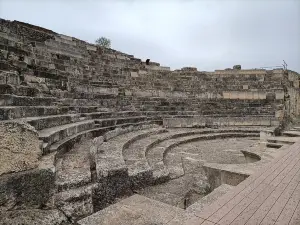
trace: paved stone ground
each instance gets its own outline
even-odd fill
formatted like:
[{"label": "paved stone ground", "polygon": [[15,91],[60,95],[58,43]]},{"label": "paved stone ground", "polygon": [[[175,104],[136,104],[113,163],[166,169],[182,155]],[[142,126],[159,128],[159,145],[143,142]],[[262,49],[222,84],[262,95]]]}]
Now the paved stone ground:
[{"label": "paved stone ground", "polygon": [[[207,162],[225,164],[235,164],[246,163],[245,158],[241,151],[242,150],[259,150],[260,148],[258,141],[254,139],[248,138],[229,138],[227,139],[208,140],[193,142],[178,146],[173,149],[169,152],[174,154],[178,153],[183,152],[191,154],[196,154],[197,158],[201,158]],[[167,161],[172,159],[172,155],[168,154]]]}]

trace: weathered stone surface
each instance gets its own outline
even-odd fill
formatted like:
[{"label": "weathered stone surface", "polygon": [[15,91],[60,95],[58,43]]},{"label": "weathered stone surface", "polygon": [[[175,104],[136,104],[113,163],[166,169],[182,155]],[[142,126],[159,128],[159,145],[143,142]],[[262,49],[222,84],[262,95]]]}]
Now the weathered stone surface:
[{"label": "weathered stone surface", "polygon": [[5,174],[0,177],[0,211],[3,210],[25,209],[30,208],[53,208],[52,196],[55,190],[54,179],[55,181],[55,173],[54,160],[55,154],[51,154],[46,156],[42,157],[37,168],[21,172],[15,173]]},{"label": "weathered stone surface", "polygon": [[44,169],[36,169],[14,174],[3,175],[0,179],[0,208],[7,209],[18,209],[35,208],[52,207],[50,200],[55,188],[54,183],[54,175],[53,171]]},{"label": "weathered stone surface", "polygon": [[101,177],[97,176],[98,182],[98,186],[95,188],[94,193],[94,207],[96,211],[100,210],[115,202],[120,198],[124,197],[125,196],[130,196],[132,193],[129,176],[128,175],[128,171],[126,167],[122,168],[114,169],[108,171],[107,175],[105,175]]},{"label": "weathered stone surface", "polygon": [[[81,225],[96,225],[100,224],[105,225],[130,225],[134,224],[141,225],[151,224],[155,225],[174,224],[185,224],[194,225],[197,220],[198,224],[202,219],[197,218],[191,214],[185,213],[185,211],[176,207],[171,206],[139,195],[135,195],[121,201],[114,205],[108,207],[103,210],[83,219],[77,222]],[[185,222],[190,221],[190,224]]]},{"label": "weathered stone surface", "polygon": [[11,122],[5,123],[0,123],[0,147],[1,151],[0,164],[0,174],[10,173],[23,171],[34,168],[38,167],[38,161],[42,153],[39,147],[38,135],[34,128],[27,124],[23,123]]},{"label": "weathered stone surface", "polygon": [[209,194],[202,198],[200,200],[193,204],[189,206],[186,210],[190,213],[195,213],[200,211],[206,207],[207,206],[211,204],[215,201],[220,197],[225,194],[230,190],[234,187],[233,186],[225,184],[222,184],[222,185],[215,189]]},{"label": "weathered stone surface", "polygon": [[83,218],[93,213],[92,191],[93,191],[94,186],[92,185],[88,185],[90,186],[85,186],[78,188],[58,193],[55,196],[55,206],[59,209],[69,218],[73,221],[75,221],[81,218]]},{"label": "weathered stone surface", "polygon": [[29,210],[4,211],[0,212],[0,224],[3,225],[56,225],[66,225],[71,224],[68,220],[64,215],[64,214],[57,210],[48,210],[33,209]]}]

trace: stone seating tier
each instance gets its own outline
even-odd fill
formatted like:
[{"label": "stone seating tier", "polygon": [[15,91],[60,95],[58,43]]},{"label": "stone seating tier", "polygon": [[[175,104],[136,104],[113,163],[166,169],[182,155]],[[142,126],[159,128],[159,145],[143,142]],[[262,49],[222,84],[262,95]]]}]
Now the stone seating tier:
[{"label": "stone seating tier", "polygon": [[0,116],[1,114],[0,120],[11,120],[19,118],[34,117],[39,117],[37,118],[48,116],[52,116],[57,115],[59,118],[60,114],[79,113],[86,113],[98,111],[101,111],[101,107],[97,106],[0,106]]},{"label": "stone seating tier", "polygon": [[[133,107],[139,110],[155,110],[159,111],[182,110],[196,110],[201,114],[207,115],[214,113],[220,115],[254,115],[258,114],[275,116],[279,106],[284,102],[283,95],[284,89],[280,80],[285,77],[276,71],[231,71],[199,72],[194,68],[192,72],[183,70],[175,72],[156,70],[153,66],[159,67],[158,63],[147,68],[141,61],[130,56],[110,49],[104,50],[70,37],[61,36],[55,33],[51,36],[44,36],[43,29],[36,30],[32,26],[6,21],[1,29],[0,35],[1,51],[3,55],[1,69],[6,74],[15,71],[17,76],[15,81],[5,79],[5,84],[20,85],[20,79],[24,79],[26,84],[40,91],[41,97],[52,96],[57,98],[54,104],[67,105],[98,105],[104,107],[114,107],[123,110],[127,107]],[[39,31],[43,37],[49,37],[49,40],[37,41],[31,35],[39,35]],[[23,93],[9,89],[4,93],[9,94],[21,94]],[[139,96],[148,95],[153,96],[144,101],[140,101]],[[155,101],[154,96],[165,96],[163,101]],[[28,100],[28,104],[35,104],[33,100]],[[30,33],[29,29],[33,29],[30,36],[25,30]],[[99,88],[104,88],[103,92],[99,93]],[[15,105],[19,103],[4,103]],[[246,99],[253,99],[251,103]],[[0,74],[3,78],[8,76]],[[22,74],[18,74],[20,68]],[[186,97],[178,101],[182,96]],[[226,98],[232,98],[231,102]],[[210,107],[206,104],[208,100]],[[215,104],[214,101],[222,104]],[[133,97],[128,100],[128,96]]]},{"label": "stone seating tier", "polygon": [[[7,21],[0,18],[0,121],[5,122],[14,120],[28,123],[36,128],[42,151],[37,168],[20,173],[5,174],[0,183],[4,194],[4,203],[0,205],[10,210],[26,208],[37,208],[35,212],[28,213],[29,216],[45,218],[45,223],[66,224],[70,223],[87,224],[97,223],[98,214],[84,220],[78,220],[98,210],[109,207],[100,212],[100,223],[108,224],[112,214],[124,224],[132,222],[121,219],[136,218],[138,223],[148,222],[173,225],[178,224],[193,224],[228,223],[228,218],[220,203],[215,207],[221,210],[216,213],[213,208],[204,215],[197,209],[190,214],[136,195],[114,206],[108,206],[126,196],[132,195],[135,190],[181,176],[184,172],[177,156],[170,162],[166,160],[166,156],[174,157],[169,152],[178,145],[195,141],[234,137],[257,137],[261,128],[265,126],[277,126],[288,117],[298,116],[298,74],[288,70],[217,70],[213,72],[202,72],[194,68],[185,68],[175,71],[156,63],[145,64],[141,59],[115,50],[102,48],[68,36],[58,34],[47,29],[16,21]],[[234,185],[251,175],[252,170],[244,166],[245,171],[239,170],[233,165],[229,165],[224,172],[220,165],[207,163],[203,168],[210,167],[209,175],[219,170],[218,182],[213,183],[213,188],[224,181],[227,175],[241,172]],[[297,140],[299,133],[291,132],[282,137],[266,137],[266,146],[271,146],[273,151],[279,151]],[[243,155],[256,166],[252,159],[263,161],[266,157],[247,151]],[[8,222],[19,223],[8,213],[0,214],[0,223],[2,215],[9,217]],[[188,129],[185,131],[169,127],[177,127],[206,128],[201,130]],[[17,210],[21,218],[27,221],[26,211]],[[49,213],[48,217],[38,210],[42,208]],[[219,129],[211,129],[207,127],[222,127]],[[235,129],[224,128],[233,125]],[[59,210],[51,211],[51,206]],[[286,112],[287,102],[290,107]],[[244,126],[252,126],[248,130]]]},{"label": "stone seating tier", "polygon": [[169,169],[165,166],[164,159],[166,153],[172,148],[180,144],[202,140],[207,140],[219,138],[238,137],[255,137],[259,136],[259,129],[242,129],[237,128],[235,129],[204,129],[187,131],[177,130],[167,131],[163,129],[152,131],[139,131],[121,135],[106,142],[98,143],[96,161],[97,175],[100,180],[105,176],[117,173],[116,171],[122,172],[132,183],[132,188],[141,188],[156,183],[164,182],[170,178],[170,174]]}]

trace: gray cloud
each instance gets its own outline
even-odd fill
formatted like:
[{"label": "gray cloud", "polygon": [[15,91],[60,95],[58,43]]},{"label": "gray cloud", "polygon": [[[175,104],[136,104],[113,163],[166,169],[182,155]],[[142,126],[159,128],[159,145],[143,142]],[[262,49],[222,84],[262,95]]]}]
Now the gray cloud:
[{"label": "gray cloud", "polygon": [[98,1],[68,0],[62,1],[54,0],[22,0],[0,0],[0,17],[11,20],[18,20],[45,27],[54,31],[92,42],[99,36],[105,36],[111,39],[113,48],[143,59],[149,58],[173,69],[185,66],[194,66],[201,70],[211,71],[231,67],[235,64],[241,64],[243,68],[256,68],[266,66],[274,66],[281,65],[283,58],[288,64],[290,69],[300,72],[300,0],[212,0],[208,1],[184,0],[147,0],[139,1],[135,0],[113,1],[106,0]]}]

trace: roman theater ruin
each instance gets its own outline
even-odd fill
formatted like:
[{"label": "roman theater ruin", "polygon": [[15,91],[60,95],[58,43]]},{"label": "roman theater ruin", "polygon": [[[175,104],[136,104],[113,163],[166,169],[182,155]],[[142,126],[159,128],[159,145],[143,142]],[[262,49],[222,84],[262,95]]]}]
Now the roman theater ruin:
[{"label": "roman theater ruin", "polygon": [[297,125],[299,114],[299,74],[286,68],[268,70],[262,69],[243,69],[238,65],[222,70],[208,72],[192,67],[185,67],[174,71],[151,60],[146,61],[109,48],[103,48],[72,37],[56,33],[48,29],[21,22],[0,19],[0,224],[11,225],[53,225],[181,225],[224,225],[259,224],[300,225],[300,129]]}]

